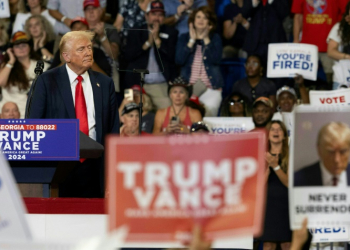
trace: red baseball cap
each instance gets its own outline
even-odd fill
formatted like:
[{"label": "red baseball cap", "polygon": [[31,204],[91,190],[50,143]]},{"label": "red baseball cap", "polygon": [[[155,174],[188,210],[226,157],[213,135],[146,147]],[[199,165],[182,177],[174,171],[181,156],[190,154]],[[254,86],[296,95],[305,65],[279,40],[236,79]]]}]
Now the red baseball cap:
[{"label": "red baseball cap", "polygon": [[100,7],[100,3],[99,0],[84,0],[83,5],[83,7],[84,11],[86,7],[91,5],[92,6],[97,7],[95,8]]},{"label": "red baseball cap", "polygon": [[[140,92],[141,87],[138,85],[134,85],[130,88],[133,89],[135,91],[139,91]],[[144,89],[143,87],[142,89],[142,94],[146,94],[145,90]]]},{"label": "red baseball cap", "polygon": [[73,24],[77,22],[80,22],[87,26],[88,30],[89,28],[89,26],[87,20],[85,18],[78,16],[71,20],[71,23],[70,28],[72,28]]}]

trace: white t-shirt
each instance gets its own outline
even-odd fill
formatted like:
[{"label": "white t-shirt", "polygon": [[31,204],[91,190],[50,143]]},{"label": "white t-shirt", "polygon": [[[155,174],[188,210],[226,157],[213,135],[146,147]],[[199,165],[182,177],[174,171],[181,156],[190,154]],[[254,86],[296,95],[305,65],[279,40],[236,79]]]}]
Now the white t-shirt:
[{"label": "white t-shirt", "polygon": [[[18,31],[24,31],[24,28],[26,20],[31,16],[33,15],[29,12],[30,13],[18,13],[16,16],[16,18],[13,26],[13,30],[12,34],[13,34]],[[47,19],[52,26],[52,30],[54,26],[56,22],[56,21],[49,13],[47,9],[40,14],[43,16]]]},{"label": "white t-shirt", "polygon": [[341,37],[339,35],[339,31],[338,33],[340,24],[339,22],[335,24],[332,28],[327,38],[327,42],[328,44],[331,39],[333,40],[339,44],[338,49],[341,53],[343,50],[343,46],[341,42]]}]

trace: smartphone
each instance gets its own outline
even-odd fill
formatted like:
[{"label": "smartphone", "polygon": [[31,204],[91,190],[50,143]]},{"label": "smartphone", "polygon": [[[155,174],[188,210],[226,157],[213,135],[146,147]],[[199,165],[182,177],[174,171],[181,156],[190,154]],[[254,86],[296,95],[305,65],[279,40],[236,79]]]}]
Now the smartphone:
[{"label": "smartphone", "polygon": [[133,89],[125,89],[124,92],[124,98],[128,100],[133,101]]},{"label": "smartphone", "polygon": [[174,124],[175,125],[180,123],[180,120],[178,116],[173,116],[171,119],[171,124]]}]

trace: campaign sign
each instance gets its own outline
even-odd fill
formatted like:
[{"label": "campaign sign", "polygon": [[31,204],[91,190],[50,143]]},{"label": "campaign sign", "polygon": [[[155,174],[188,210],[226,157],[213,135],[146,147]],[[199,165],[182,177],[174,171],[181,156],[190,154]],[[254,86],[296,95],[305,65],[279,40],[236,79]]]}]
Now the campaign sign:
[{"label": "campaign sign", "polygon": [[318,228],[314,228],[309,230],[313,237],[312,238],[312,242],[316,243],[329,242],[347,242],[349,239],[349,231],[348,227],[322,227]]},{"label": "campaign sign", "polygon": [[58,119],[54,120],[42,119],[0,119],[0,143],[1,153],[5,155],[8,160],[24,161],[75,161],[79,160],[79,119]]},{"label": "campaign sign", "polygon": [[27,240],[31,239],[31,234],[24,214],[26,210],[22,200],[15,181],[11,170],[7,162],[2,154],[0,154],[0,220],[0,241],[5,240]]},{"label": "campaign sign", "polygon": [[309,92],[310,102],[311,105],[319,105],[317,106],[324,105],[349,105],[350,103],[350,89],[337,89],[339,90],[325,91],[315,91],[313,90]]},{"label": "campaign sign", "polygon": [[224,135],[242,133],[247,132],[251,130],[255,127],[251,117],[204,117],[203,120],[206,124],[208,124],[210,131],[211,134],[216,135]]},{"label": "campaign sign", "polygon": [[295,107],[295,117],[290,147],[289,170],[289,207],[291,228],[296,229],[300,227],[304,218],[308,217],[308,228],[336,228],[350,225],[350,166],[349,162],[350,150],[350,107],[346,106],[315,106],[307,105]]},{"label": "campaign sign", "polygon": [[264,152],[260,149],[265,147],[266,140],[264,132],[239,134],[232,136],[210,136],[206,135],[171,137],[119,138],[113,135],[107,138],[108,181],[108,188],[107,205],[110,217],[109,222],[109,229],[113,230],[123,226],[128,226],[129,231],[127,242],[175,242],[188,239],[195,223],[201,225],[203,232],[208,239],[214,240],[226,238],[241,234],[259,235],[262,228],[262,216],[264,212],[265,188],[266,184]]},{"label": "campaign sign", "polygon": [[8,0],[0,0],[0,18],[6,18],[10,17],[10,13],[9,2]]},{"label": "campaign sign", "polygon": [[315,81],[317,79],[318,63],[318,47],[314,45],[297,43],[277,43],[275,44],[269,44],[268,53],[268,58],[267,77],[270,78],[291,77],[295,77],[297,73],[307,79]]}]

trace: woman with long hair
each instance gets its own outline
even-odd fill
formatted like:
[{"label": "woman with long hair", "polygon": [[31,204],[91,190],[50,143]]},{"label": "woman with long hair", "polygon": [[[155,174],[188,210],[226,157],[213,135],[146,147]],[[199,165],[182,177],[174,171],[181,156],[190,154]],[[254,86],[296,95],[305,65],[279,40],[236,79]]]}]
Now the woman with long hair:
[{"label": "woman with long hair", "polygon": [[25,25],[25,31],[30,40],[29,43],[37,55],[46,61],[51,61],[53,58],[53,52],[55,39],[55,35],[53,29],[51,25],[46,18],[40,15],[33,15],[27,19]]},{"label": "woman with long hair", "polygon": [[268,135],[268,152],[266,152],[267,172],[267,197],[263,235],[258,239],[264,242],[264,249],[275,250],[279,243],[282,250],[286,250],[290,248],[291,234],[289,223],[288,185],[288,168],[289,156],[288,133],[286,127],[282,121],[273,120],[267,125]]},{"label": "woman with long hair", "polygon": [[222,101],[221,92],[222,92],[223,80],[220,69],[220,64],[222,53],[222,44],[220,36],[214,32],[217,23],[216,16],[213,10],[207,6],[203,6],[193,11],[188,20],[189,28],[189,33],[182,34],[179,38],[176,49],[176,64],[181,65],[181,76],[193,86],[193,94],[199,97],[200,102],[204,104],[206,111],[206,116],[217,116],[221,101]]},{"label": "woman with long hair", "polygon": [[[11,42],[12,48],[7,49],[3,62],[0,66],[0,86],[2,89],[2,98],[0,102],[0,110],[5,103],[9,101],[15,102],[19,108],[22,119],[25,115],[25,109],[28,93],[32,82],[35,77],[34,69],[35,69],[38,58],[29,45],[29,40],[24,32],[19,31],[14,34]],[[50,64],[44,63],[44,72],[49,66]]]},{"label": "woman with long hair", "polygon": [[248,116],[247,107],[247,102],[245,97],[239,93],[235,92],[231,93],[228,97],[226,97],[222,103],[220,110],[220,116],[223,117],[244,117]]},{"label": "woman with long hair", "polygon": [[13,30],[12,34],[13,34],[18,31],[24,31],[24,28],[26,20],[32,15],[41,15],[45,17],[54,28],[56,20],[51,16],[46,8],[46,5],[47,1],[45,0],[19,0],[18,5],[18,12],[13,26]]},{"label": "woman with long hair", "polygon": [[187,102],[191,93],[191,86],[183,78],[179,77],[171,82],[168,89],[168,93],[171,101],[171,106],[164,109],[159,109],[156,114],[154,126],[153,130],[153,134],[159,135],[178,134],[189,134],[191,126],[194,123],[202,120],[202,117],[199,111],[196,109],[191,108],[187,106]]}]

